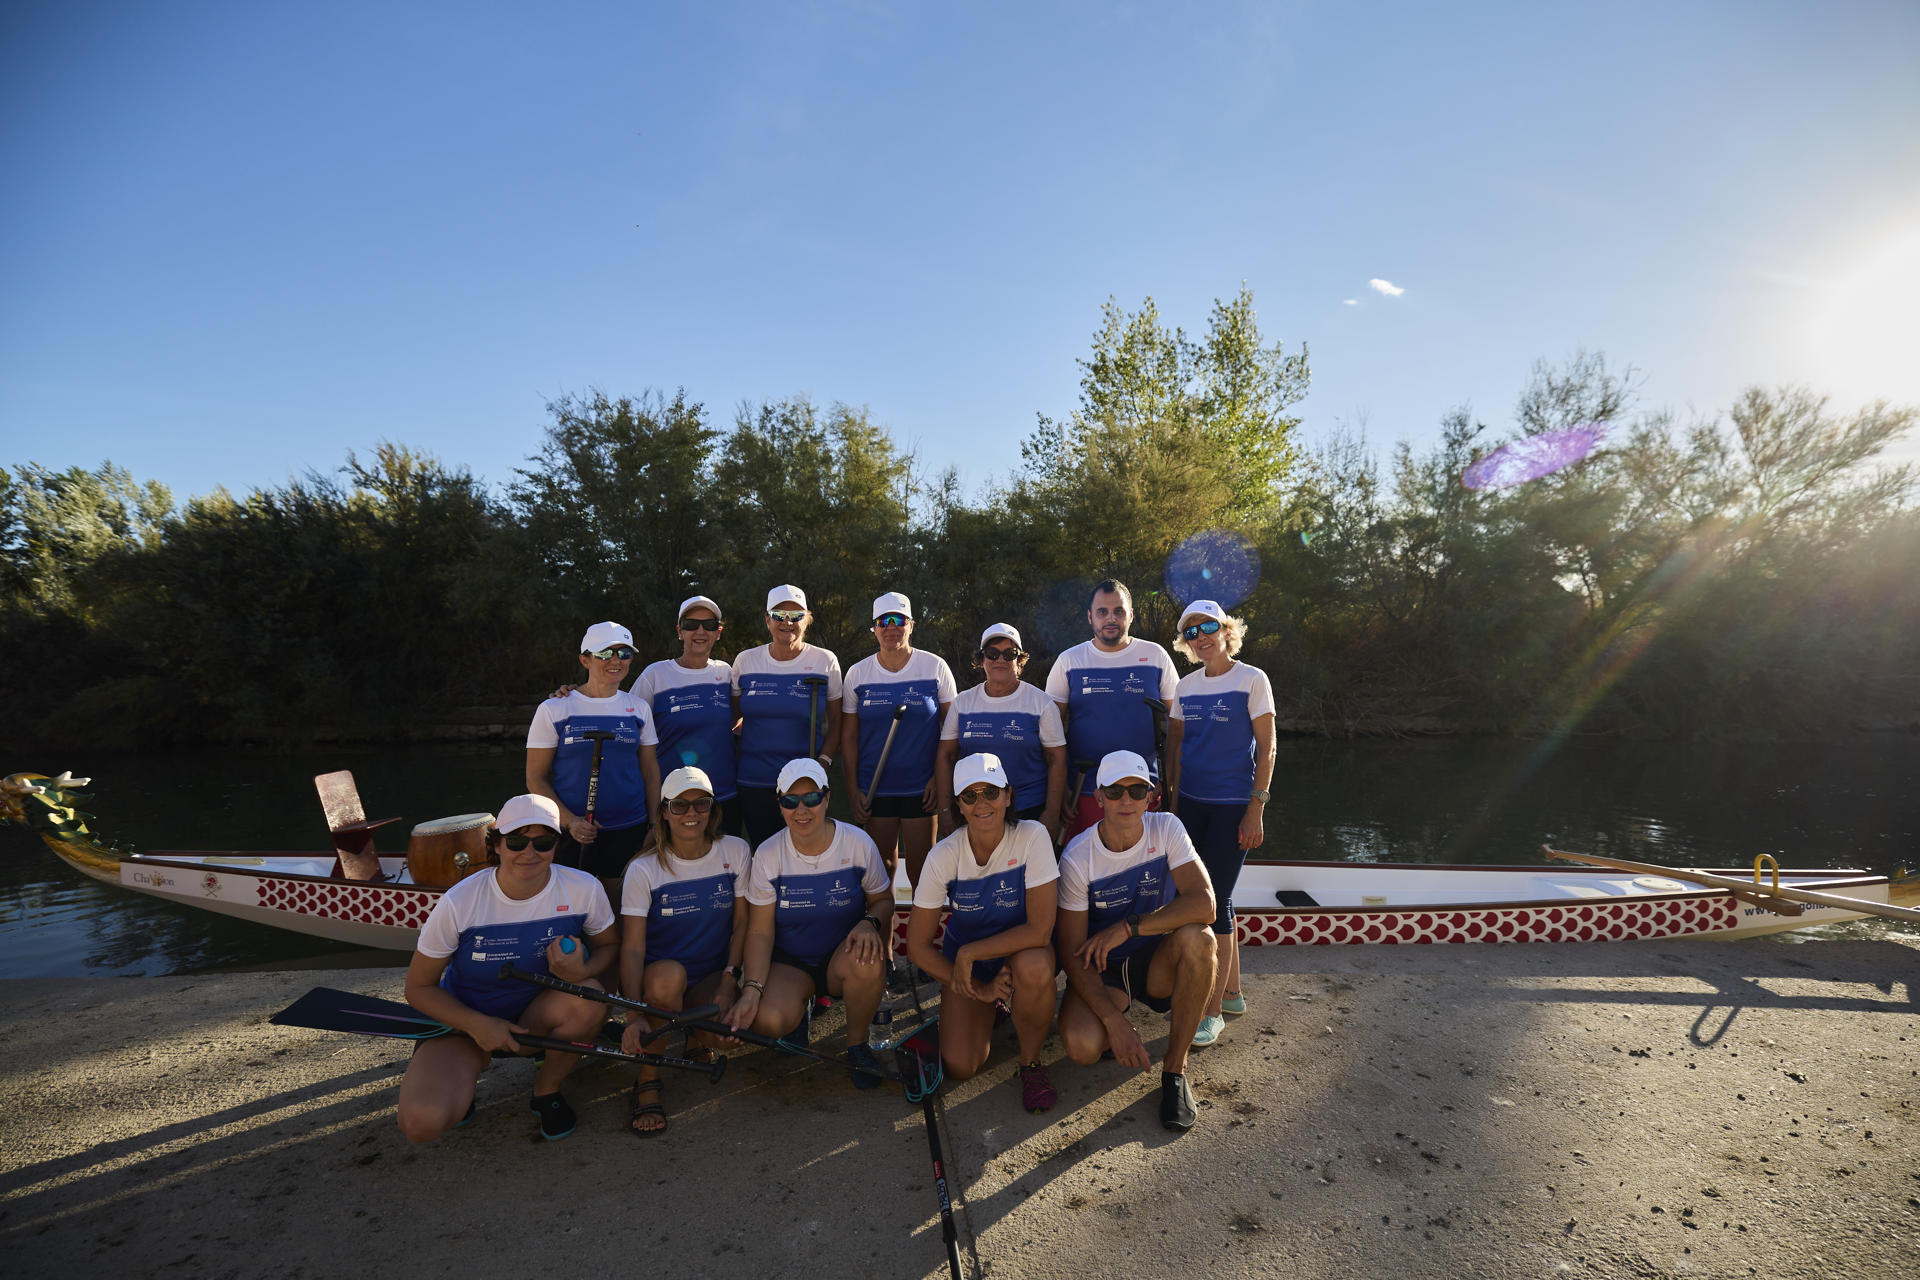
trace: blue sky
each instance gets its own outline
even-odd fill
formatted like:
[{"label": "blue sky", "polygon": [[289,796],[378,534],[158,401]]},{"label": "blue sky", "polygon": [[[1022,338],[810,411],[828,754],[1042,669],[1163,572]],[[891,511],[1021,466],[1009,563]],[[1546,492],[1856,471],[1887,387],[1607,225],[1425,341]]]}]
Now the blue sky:
[{"label": "blue sky", "polygon": [[338,5],[13,3],[0,15],[0,464],[121,465],[187,494],[270,485],[391,438],[501,482],[537,447],[548,399],[596,386],[614,395],[683,387],[725,426],[739,401],[798,394],[865,405],[933,469],[953,463],[974,484],[1011,471],[1036,412],[1067,413],[1102,301],[1155,298],[1168,321],[1202,329],[1211,299],[1251,285],[1266,335],[1311,348],[1307,438],[1360,423],[1375,446],[1429,441],[1442,414],[1461,403],[1502,428],[1533,361],[1589,347],[1645,373],[1644,403],[1712,413],[1748,383],[1808,382],[1848,406],[1876,396],[1920,403],[1920,4],[1212,5]]}]

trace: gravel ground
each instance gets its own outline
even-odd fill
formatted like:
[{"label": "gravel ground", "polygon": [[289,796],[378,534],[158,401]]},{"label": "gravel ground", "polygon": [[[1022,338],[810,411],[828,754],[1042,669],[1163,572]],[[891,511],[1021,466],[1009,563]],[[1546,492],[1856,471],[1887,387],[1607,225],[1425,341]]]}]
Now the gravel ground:
[{"label": "gravel ground", "polygon": [[[1210,1267],[1235,1276],[1893,1276],[1920,1271],[1920,939],[1251,949],[1243,953],[1250,1012],[1191,1061],[1201,1123],[1182,1137],[1156,1125],[1157,1074],[1054,1064],[1062,1105],[1040,1118],[1021,1112],[1007,1043],[979,1079],[947,1087],[939,1107],[968,1276],[1161,1275]],[[0,983],[0,1238],[10,1275],[213,1276],[461,1275],[563,1269],[886,1276],[945,1275],[923,1118],[893,1087],[863,1095],[829,1070],[749,1051],[717,1086],[686,1074],[669,1079],[670,1132],[643,1142],[624,1133],[624,1067],[585,1067],[569,1083],[582,1128],[562,1144],[539,1142],[526,1102],[531,1065],[499,1063],[482,1079],[478,1120],[431,1147],[409,1147],[391,1119],[404,1044],[266,1026],[263,1019],[315,984],[398,997],[398,972],[363,970]],[[1165,1020],[1139,1014],[1151,1046]],[[816,1039],[839,1047],[831,1014]]]}]

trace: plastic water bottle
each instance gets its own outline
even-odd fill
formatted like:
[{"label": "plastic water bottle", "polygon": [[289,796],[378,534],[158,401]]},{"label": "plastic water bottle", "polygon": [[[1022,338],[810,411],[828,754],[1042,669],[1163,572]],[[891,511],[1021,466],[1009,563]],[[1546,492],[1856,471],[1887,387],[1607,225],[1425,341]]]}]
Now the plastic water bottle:
[{"label": "plastic water bottle", "polygon": [[876,1053],[883,1051],[889,1047],[892,1033],[893,1012],[890,1000],[883,998],[868,1028],[867,1043],[869,1048]]}]

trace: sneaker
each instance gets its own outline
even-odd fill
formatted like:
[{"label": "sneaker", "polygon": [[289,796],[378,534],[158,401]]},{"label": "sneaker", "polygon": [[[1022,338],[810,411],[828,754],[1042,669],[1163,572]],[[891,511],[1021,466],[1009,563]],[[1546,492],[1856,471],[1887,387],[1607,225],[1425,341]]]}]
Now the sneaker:
[{"label": "sneaker", "polygon": [[884,1083],[881,1064],[871,1048],[864,1043],[855,1043],[847,1052],[846,1057],[848,1062],[858,1070],[851,1076],[855,1087],[862,1090],[870,1090]]},{"label": "sneaker", "polygon": [[790,1049],[805,1050],[810,1047],[813,1006],[810,1001],[805,1007],[800,1021],[796,1026],[778,1038],[777,1043]]},{"label": "sneaker", "polygon": [[541,1134],[544,1139],[553,1141],[565,1138],[573,1132],[577,1124],[577,1115],[560,1092],[545,1095],[534,1095],[529,1106],[539,1117]]},{"label": "sneaker", "polygon": [[1163,1128],[1174,1131],[1184,1131],[1192,1128],[1197,1119],[1197,1107],[1189,1084],[1183,1074],[1177,1075],[1163,1072],[1160,1117]]},{"label": "sneaker", "polygon": [[1057,1101],[1058,1096],[1043,1066],[1037,1061],[1031,1064],[1021,1064],[1018,1069],[1023,1107],[1030,1113],[1042,1113],[1051,1109]]},{"label": "sneaker", "polygon": [[1225,1015],[1243,1015],[1247,1009],[1247,1003],[1243,993],[1239,992],[1230,992],[1225,995],[1222,1002],[1222,1010]]},{"label": "sneaker", "polygon": [[1197,1027],[1192,1044],[1201,1047],[1210,1046],[1216,1042],[1225,1029],[1225,1022],[1223,1016],[1210,1014],[1204,1016]]}]

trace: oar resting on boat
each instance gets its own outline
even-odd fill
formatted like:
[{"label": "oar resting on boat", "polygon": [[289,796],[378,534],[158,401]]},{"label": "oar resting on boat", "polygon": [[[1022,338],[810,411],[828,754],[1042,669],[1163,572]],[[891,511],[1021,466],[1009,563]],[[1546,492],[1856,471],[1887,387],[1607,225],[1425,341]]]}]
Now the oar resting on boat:
[{"label": "oar resting on boat", "polygon": [[1606,867],[1638,874],[1657,875],[1727,890],[1742,900],[1786,914],[1799,914],[1797,903],[1806,903],[1920,924],[1920,910],[1843,895],[1780,884],[1777,879],[1769,885],[1759,879],[1743,880],[1691,869],[1684,869],[1594,855],[1561,851],[1543,845],[1542,850],[1548,857]]}]

